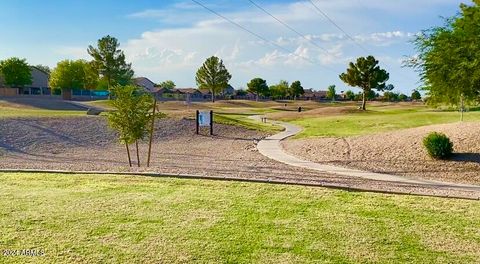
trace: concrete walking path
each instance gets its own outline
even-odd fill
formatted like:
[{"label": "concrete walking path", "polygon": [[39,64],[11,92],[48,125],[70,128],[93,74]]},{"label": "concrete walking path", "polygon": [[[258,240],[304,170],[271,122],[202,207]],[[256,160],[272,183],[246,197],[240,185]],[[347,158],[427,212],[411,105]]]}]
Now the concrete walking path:
[{"label": "concrete walking path", "polygon": [[[284,131],[266,138],[258,142],[257,147],[258,151],[263,155],[269,158],[283,163],[288,165],[310,169],[326,173],[352,177],[355,177],[374,180],[417,185],[418,186],[437,187],[459,189],[471,191],[480,191],[480,186],[473,185],[444,182],[429,180],[412,179],[405,177],[388,174],[370,172],[330,165],[322,164],[304,160],[285,152],[281,145],[281,141],[289,137],[294,136],[302,131],[301,127],[289,123],[277,121],[267,121],[271,123],[285,128]],[[257,115],[249,118],[260,121],[262,117]]]}]

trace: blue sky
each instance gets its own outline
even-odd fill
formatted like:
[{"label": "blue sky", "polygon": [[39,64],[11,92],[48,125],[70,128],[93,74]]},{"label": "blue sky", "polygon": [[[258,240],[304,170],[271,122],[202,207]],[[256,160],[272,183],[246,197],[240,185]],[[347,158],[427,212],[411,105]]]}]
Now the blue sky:
[{"label": "blue sky", "polygon": [[[331,84],[337,85],[339,91],[349,89],[338,79],[338,75],[346,69],[348,62],[359,56],[374,55],[391,74],[390,83],[394,84],[397,91],[408,93],[418,86],[418,76],[410,69],[401,67],[402,58],[406,55],[415,55],[415,50],[409,41],[418,31],[444,23],[440,17],[448,17],[456,14],[461,1],[447,0],[313,0],[313,2],[357,41],[349,39],[322,16],[309,1],[265,0],[255,0],[256,3],[307,37],[311,42],[300,37],[283,26],[246,0],[229,1],[223,0],[198,0],[207,6],[278,45],[281,49],[257,38],[227,22],[188,0],[170,1],[156,1],[138,0],[134,1],[90,0],[64,1],[4,0],[0,2],[0,27],[1,31],[0,59],[15,56],[27,59],[30,64],[43,64],[53,67],[61,59],[90,59],[86,51],[88,44],[95,44],[100,37],[109,34],[118,38],[128,59],[132,64],[137,76],[145,76],[157,82],[169,79],[174,80],[178,87],[195,87],[195,72],[205,59],[212,55],[220,56],[233,76],[231,83],[234,87],[245,87],[248,80],[257,77],[265,78],[271,85],[282,79],[290,81],[300,80],[305,88],[324,89]],[[358,44],[368,50],[367,54]]]}]

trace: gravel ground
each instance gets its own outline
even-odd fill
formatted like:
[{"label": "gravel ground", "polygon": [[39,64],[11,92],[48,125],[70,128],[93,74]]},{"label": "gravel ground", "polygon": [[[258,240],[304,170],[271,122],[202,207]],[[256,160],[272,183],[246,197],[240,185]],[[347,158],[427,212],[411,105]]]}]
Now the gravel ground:
[{"label": "gravel ground", "polygon": [[[256,149],[256,141],[268,135],[267,134],[238,127],[215,124],[215,136],[195,135],[194,130],[195,125],[193,120],[181,119],[164,119],[158,122],[155,131],[151,167],[145,168],[147,145],[145,141],[140,144],[142,168],[128,167],[125,146],[119,144],[114,133],[108,127],[104,117],[88,116],[84,117],[56,118],[20,118],[0,120],[0,169],[38,169],[92,171],[142,171],[177,174],[191,174],[224,177],[234,177],[275,180],[319,184],[326,186],[333,186],[385,191],[480,198],[480,193],[442,188],[427,188],[406,184],[383,182],[320,173],[316,171],[293,167],[271,160],[261,155]],[[132,161],[137,162],[133,146],[131,146]],[[206,130],[202,133],[207,134]]]},{"label": "gravel ground", "polygon": [[[292,154],[315,162],[326,163],[371,171],[402,175],[414,178],[421,178],[461,183],[480,184],[480,122],[472,123],[457,123],[428,126],[372,135],[341,138],[322,138],[295,140],[286,140],[283,144],[284,149]],[[436,161],[429,158],[422,144],[422,140],[426,134],[433,131],[442,132],[448,135],[454,144],[455,155],[448,161]]]}]

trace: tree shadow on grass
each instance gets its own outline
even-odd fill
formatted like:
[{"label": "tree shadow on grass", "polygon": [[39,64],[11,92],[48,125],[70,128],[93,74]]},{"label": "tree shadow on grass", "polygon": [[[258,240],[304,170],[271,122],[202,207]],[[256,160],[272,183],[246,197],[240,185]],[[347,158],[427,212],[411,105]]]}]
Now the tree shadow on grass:
[{"label": "tree shadow on grass", "polygon": [[48,110],[52,110],[75,111],[83,111],[87,109],[86,107],[82,107],[78,105],[70,103],[71,102],[64,101],[59,98],[52,97],[48,96],[14,96],[12,97],[2,97],[1,101],[2,100],[10,103],[27,107],[31,107],[39,109]]}]

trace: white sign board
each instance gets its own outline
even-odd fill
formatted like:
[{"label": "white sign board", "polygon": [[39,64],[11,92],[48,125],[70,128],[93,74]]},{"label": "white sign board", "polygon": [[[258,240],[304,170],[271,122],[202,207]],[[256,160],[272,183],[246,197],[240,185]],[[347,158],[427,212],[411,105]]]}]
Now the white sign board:
[{"label": "white sign board", "polygon": [[199,126],[210,126],[211,122],[210,116],[210,112],[208,111],[200,111],[199,114],[199,118],[198,123],[199,121]]}]

